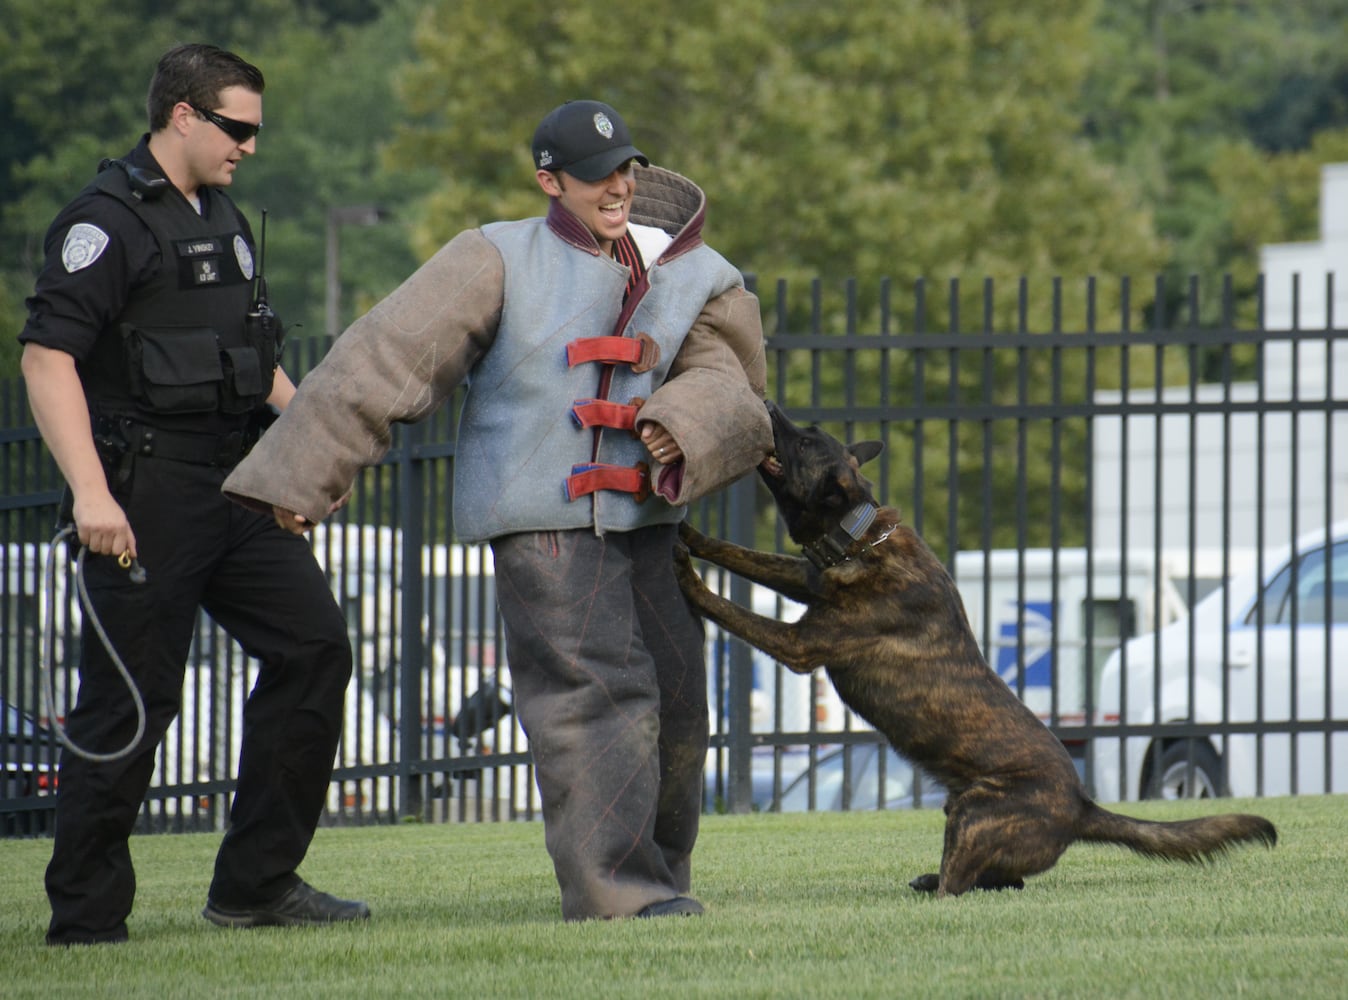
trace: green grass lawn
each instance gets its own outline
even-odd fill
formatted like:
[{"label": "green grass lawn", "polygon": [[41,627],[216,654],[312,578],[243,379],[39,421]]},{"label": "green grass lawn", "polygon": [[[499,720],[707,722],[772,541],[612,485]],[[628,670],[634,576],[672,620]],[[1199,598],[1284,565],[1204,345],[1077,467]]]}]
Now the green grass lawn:
[{"label": "green grass lawn", "polygon": [[302,873],[321,889],[368,900],[374,914],[367,926],[223,931],[200,918],[218,837],[206,835],[146,836],[132,841],[140,885],[128,945],[52,950],[41,942],[48,914],[41,882],[51,843],[40,840],[0,841],[0,996],[7,997],[761,997],[1275,997],[1344,997],[1348,989],[1348,796],[1238,801],[1133,804],[1125,812],[1160,820],[1224,811],[1257,811],[1276,822],[1281,839],[1276,849],[1244,848],[1207,867],[1159,863],[1108,847],[1075,845],[1054,870],[1011,892],[937,900],[910,891],[907,880],[937,867],[943,818],[937,811],[706,817],[696,859],[694,890],[709,910],[705,917],[564,924],[540,824],[423,825],[319,831]]}]

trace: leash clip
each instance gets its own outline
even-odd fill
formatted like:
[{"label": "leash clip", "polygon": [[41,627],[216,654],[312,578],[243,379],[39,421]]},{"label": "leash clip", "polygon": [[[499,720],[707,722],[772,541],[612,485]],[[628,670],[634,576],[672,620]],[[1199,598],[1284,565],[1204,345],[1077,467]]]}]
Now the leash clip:
[{"label": "leash clip", "polygon": [[133,583],[141,584],[145,582],[147,577],[146,572],[137,559],[127,550],[117,557],[117,563],[120,568],[129,571],[129,577]]}]

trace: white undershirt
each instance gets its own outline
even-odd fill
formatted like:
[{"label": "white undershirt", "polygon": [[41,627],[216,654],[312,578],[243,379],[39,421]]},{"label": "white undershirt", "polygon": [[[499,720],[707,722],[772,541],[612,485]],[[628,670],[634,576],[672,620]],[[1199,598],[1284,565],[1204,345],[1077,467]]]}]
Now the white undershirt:
[{"label": "white undershirt", "polygon": [[629,221],[628,229],[644,261],[648,266],[656,261],[674,239],[661,228],[636,224]]}]

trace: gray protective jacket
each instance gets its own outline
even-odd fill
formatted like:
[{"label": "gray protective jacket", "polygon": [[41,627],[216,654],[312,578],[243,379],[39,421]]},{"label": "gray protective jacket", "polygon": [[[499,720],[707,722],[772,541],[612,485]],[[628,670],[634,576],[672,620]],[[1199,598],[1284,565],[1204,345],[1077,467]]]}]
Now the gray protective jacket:
[{"label": "gray protective jacket", "polygon": [[[456,454],[455,533],[463,541],[478,542],[516,531],[591,528],[598,533],[680,520],[679,506],[721,488],[753,468],[772,447],[772,433],[763,402],[766,369],[758,304],[729,264],[700,240],[706,199],[694,183],[662,168],[638,168],[632,222],[662,228],[673,239],[648,269],[648,281],[621,303],[628,270],[601,253],[590,232],[555,203],[547,218],[497,224],[460,234],[339,338],[323,362],[304,379],[288,409],[223,485],[227,495],[257,510],[279,505],[318,522],[364,467],[378,461],[390,445],[391,424],[423,419],[468,380]],[[597,398],[637,406],[636,421],[657,421],[671,432],[686,457],[672,467],[656,464],[628,429],[580,426],[571,416],[575,404]],[[592,464],[623,471],[645,461],[653,495],[638,503],[631,494],[605,488],[568,498],[568,482]],[[649,343],[639,363],[614,365],[601,393],[601,362],[568,363],[568,343],[615,335]]]}]

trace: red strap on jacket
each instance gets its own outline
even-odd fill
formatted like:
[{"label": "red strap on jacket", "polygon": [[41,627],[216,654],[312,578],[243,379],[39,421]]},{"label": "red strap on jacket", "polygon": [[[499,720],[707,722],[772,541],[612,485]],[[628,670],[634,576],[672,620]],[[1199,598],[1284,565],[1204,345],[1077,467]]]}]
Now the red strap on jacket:
[{"label": "red strap on jacket", "polygon": [[572,474],[566,479],[565,487],[568,501],[572,501],[600,490],[610,490],[632,494],[635,501],[640,503],[650,496],[649,474],[650,466],[643,462],[631,467],[599,464],[584,464],[573,466]]},{"label": "red strap on jacket", "polygon": [[627,404],[622,404],[597,399],[577,400],[571,411],[573,418],[581,428],[602,427],[631,431],[635,428],[636,414],[645,400],[638,398]]},{"label": "red strap on jacket", "polygon": [[580,338],[567,343],[567,358],[569,367],[591,362],[599,362],[609,364],[631,364],[634,372],[639,374],[654,368],[659,359],[659,347],[647,333],[641,333],[634,337],[611,336]]},{"label": "red strap on jacket", "polygon": [[567,352],[568,366],[573,367],[579,364],[597,361],[607,363],[633,363],[639,360],[641,351],[641,344],[633,338],[607,336],[577,339],[567,344]]}]

